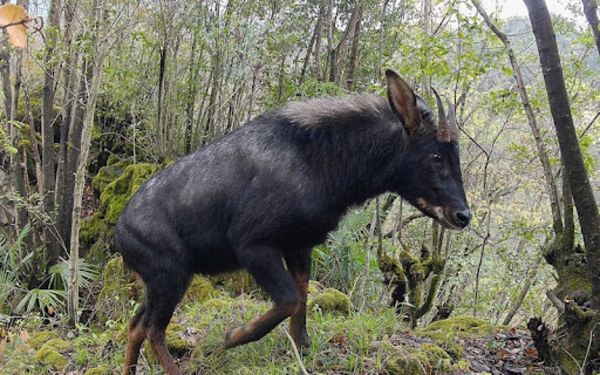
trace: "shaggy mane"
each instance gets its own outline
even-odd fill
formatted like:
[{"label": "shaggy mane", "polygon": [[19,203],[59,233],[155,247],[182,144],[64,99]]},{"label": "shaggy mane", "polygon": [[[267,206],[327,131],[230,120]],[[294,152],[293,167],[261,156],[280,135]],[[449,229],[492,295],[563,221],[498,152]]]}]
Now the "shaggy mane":
[{"label": "shaggy mane", "polygon": [[283,115],[291,121],[303,128],[310,130],[325,127],[331,127],[358,122],[362,123],[395,117],[391,110],[390,106],[387,99],[373,95],[366,94],[351,96],[318,98],[303,102],[294,102],[289,104],[281,110]]}]

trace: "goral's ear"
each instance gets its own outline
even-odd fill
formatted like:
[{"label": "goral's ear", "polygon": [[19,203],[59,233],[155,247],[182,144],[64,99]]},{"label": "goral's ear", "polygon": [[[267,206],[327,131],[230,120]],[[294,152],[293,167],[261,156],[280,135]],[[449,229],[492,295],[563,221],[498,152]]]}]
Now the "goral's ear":
[{"label": "goral's ear", "polygon": [[388,87],[388,98],[393,111],[400,117],[403,122],[405,128],[409,134],[417,133],[421,132],[424,124],[417,106],[416,97],[409,85],[403,80],[399,74],[392,70],[386,70],[386,75]]}]

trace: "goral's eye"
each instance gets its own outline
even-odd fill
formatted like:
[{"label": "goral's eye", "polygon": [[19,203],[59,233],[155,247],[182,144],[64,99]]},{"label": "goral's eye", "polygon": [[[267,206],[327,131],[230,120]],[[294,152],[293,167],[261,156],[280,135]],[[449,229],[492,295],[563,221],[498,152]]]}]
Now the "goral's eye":
[{"label": "goral's eye", "polygon": [[433,161],[436,163],[441,163],[443,159],[443,157],[439,154],[435,153],[434,155],[433,153]]}]

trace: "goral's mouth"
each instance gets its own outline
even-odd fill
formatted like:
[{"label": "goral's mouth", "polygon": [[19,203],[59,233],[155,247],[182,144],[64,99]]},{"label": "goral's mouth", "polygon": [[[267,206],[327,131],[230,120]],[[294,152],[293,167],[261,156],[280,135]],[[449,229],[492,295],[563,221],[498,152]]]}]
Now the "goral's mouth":
[{"label": "goral's mouth", "polygon": [[462,230],[464,227],[454,222],[450,214],[450,208],[448,207],[435,206],[421,198],[417,198],[416,203],[417,207],[427,215],[433,218],[441,224],[445,229]]}]

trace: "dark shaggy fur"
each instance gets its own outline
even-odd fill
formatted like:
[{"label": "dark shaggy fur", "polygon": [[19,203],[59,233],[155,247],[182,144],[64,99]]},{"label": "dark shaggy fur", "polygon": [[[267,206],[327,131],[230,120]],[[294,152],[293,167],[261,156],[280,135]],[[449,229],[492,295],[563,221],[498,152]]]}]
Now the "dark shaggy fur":
[{"label": "dark shaggy fur", "polygon": [[[177,374],[178,370],[164,346],[164,331],[193,274],[211,274],[245,268],[273,298],[274,307],[263,316],[231,332],[226,339],[226,346],[231,347],[261,338],[284,319],[291,316],[291,333],[297,345],[306,346],[309,341],[305,326],[306,298],[311,248],[323,241],[349,207],[386,191],[395,191],[447,226],[462,227],[469,221],[453,219],[454,212],[468,213],[460,172],[457,144],[437,142],[432,111],[421,98],[414,96],[399,76],[388,73],[388,84],[401,94],[390,92],[389,100],[373,96],[322,99],[294,104],[259,116],[246,125],[202,149],[183,158],[154,176],[139,189],[118,221],[115,232],[115,243],[126,264],[138,273],[146,284],[147,292],[145,300],[131,323],[125,373],[133,375],[141,343],[148,338],[167,374]],[[403,124],[403,118],[416,118],[419,123]]]}]

